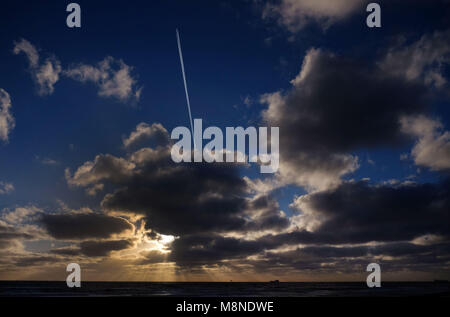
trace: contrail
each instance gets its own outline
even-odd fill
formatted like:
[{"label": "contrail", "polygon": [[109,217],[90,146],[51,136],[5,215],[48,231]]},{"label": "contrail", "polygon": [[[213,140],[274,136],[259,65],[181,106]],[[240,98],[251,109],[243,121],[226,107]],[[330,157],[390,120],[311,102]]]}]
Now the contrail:
[{"label": "contrail", "polygon": [[[182,71],[183,78],[185,91],[188,109],[189,116],[191,129],[192,138],[194,139],[194,135],[193,124],[190,106],[190,102],[187,85],[185,71],[181,46],[180,36],[179,33],[178,29],[176,29],[177,42]],[[195,139],[194,141],[194,148],[195,146]]]}]

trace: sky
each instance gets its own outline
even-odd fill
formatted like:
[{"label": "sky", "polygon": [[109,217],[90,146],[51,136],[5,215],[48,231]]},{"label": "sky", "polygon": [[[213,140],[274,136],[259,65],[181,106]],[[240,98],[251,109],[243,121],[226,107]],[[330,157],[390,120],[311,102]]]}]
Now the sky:
[{"label": "sky", "polygon": [[[77,1],[81,8],[81,28],[69,28],[66,24],[68,1],[3,1],[0,13],[0,280],[65,280],[67,263],[80,263],[83,280],[143,281],[365,281],[367,264],[380,263],[384,281],[450,279],[450,113],[449,106],[450,6],[447,0],[421,1],[381,1],[381,28],[369,28],[366,24],[368,0],[193,1],[120,1]],[[203,127],[279,127],[280,166],[275,174],[261,174],[258,164],[218,163],[175,163],[171,158],[171,131],[178,126],[190,127],[175,31],[180,31],[193,118],[203,119]]]}]

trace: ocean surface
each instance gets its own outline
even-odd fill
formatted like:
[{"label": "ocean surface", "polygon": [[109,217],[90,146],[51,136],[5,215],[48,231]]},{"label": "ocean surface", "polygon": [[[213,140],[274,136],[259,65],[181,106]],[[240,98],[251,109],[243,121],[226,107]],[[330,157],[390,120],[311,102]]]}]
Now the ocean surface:
[{"label": "ocean surface", "polygon": [[441,296],[450,297],[450,283],[422,282],[383,282],[381,288],[368,288],[365,283],[352,283],[348,282],[332,283],[301,283],[281,282],[276,284],[272,283],[241,283],[237,282],[223,283],[193,283],[163,282],[81,282],[81,288],[68,288],[65,282],[7,281],[0,281],[0,297],[92,297],[99,296],[103,297],[150,296],[204,297],[357,297],[380,296],[394,297],[399,296]]}]

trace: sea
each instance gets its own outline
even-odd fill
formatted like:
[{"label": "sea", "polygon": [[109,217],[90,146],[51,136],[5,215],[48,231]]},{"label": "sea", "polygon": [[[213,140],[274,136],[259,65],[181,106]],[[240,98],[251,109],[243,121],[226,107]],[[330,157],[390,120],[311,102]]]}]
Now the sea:
[{"label": "sea", "polygon": [[0,281],[0,297],[404,297],[417,296],[450,297],[450,283],[446,282],[382,282],[381,288],[368,288],[366,283],[354,282],[286,282],[274,283],[252,282],[181,282],[82,282],[80,288],[68,288],[66,282],[44,281]]}]

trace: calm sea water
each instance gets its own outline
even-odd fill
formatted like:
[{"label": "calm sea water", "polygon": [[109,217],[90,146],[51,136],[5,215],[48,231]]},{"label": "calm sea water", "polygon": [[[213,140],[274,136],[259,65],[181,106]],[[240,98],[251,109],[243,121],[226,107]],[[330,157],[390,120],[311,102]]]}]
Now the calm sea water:
[{"label": "calm sea water", "polygon": [[68,288],[65,282],[51,282],[1,281],[0,286],[0,297],[19,296],[45,297],[88,296],[169,296],[192,297],[244,297],[248,296],[263,297],[344,297],[353,296],[357,297],[378,296],[443,296],[450,297],[450,283],[416,282],[388,282],[382,283],[382,287],[377,289],[370,289],[363,283],[282,283],[277,284],[263,283],[239,283],[235,282],[225,283],[175,283],[139,282],[82,282],[81,288],[75,289]]}]

